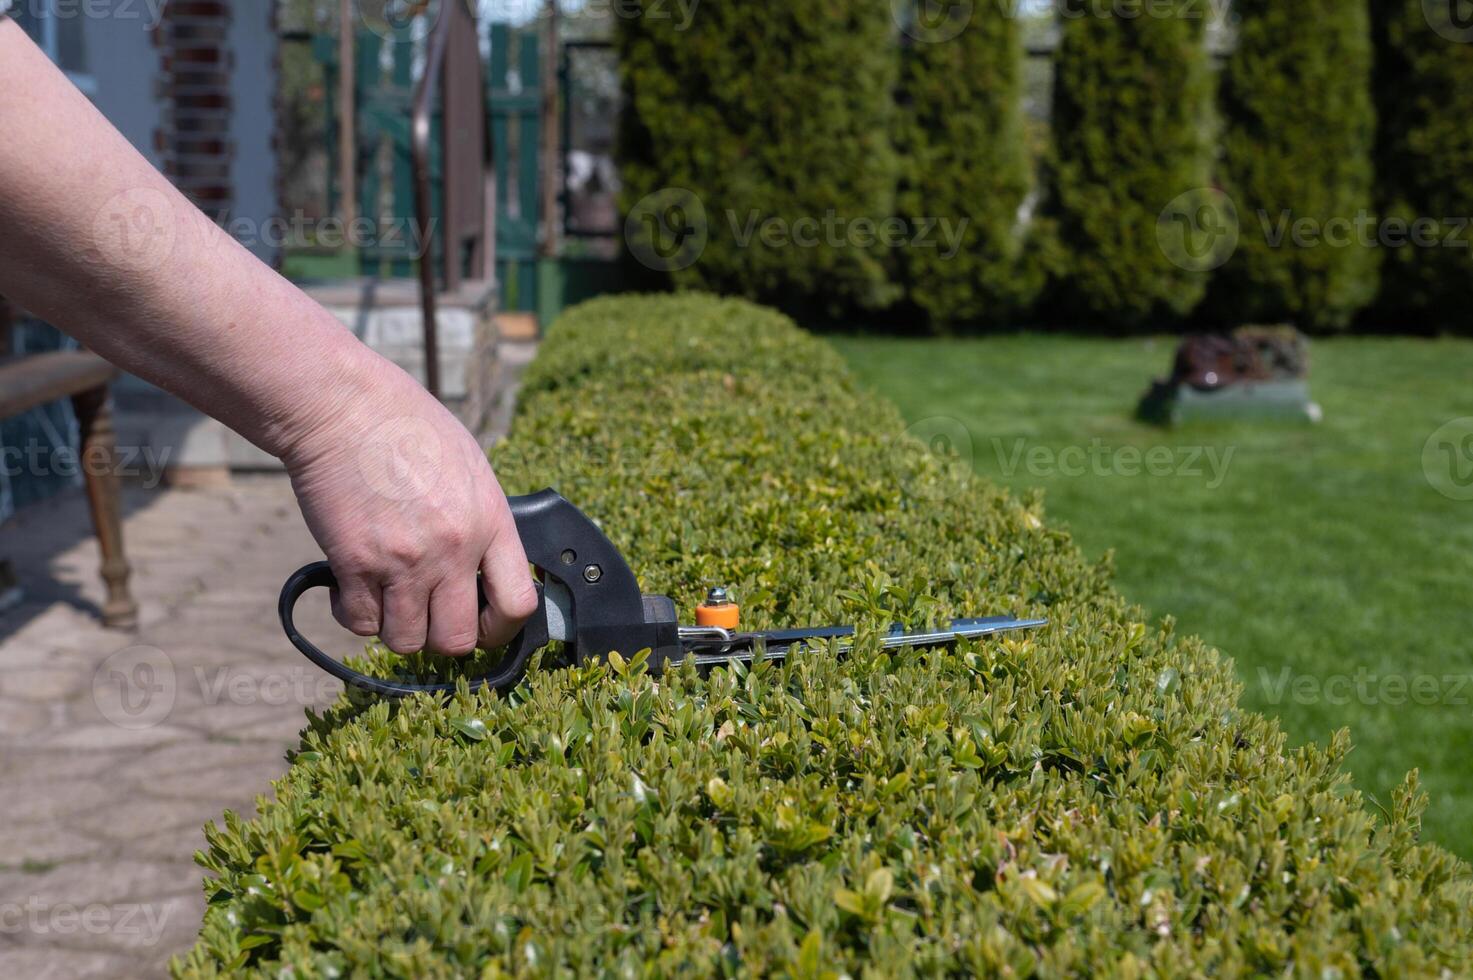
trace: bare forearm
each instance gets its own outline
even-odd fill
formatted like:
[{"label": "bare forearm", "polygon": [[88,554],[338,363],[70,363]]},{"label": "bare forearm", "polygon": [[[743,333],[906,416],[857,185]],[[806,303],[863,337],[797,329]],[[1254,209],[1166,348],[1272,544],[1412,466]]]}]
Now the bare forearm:
[{"label": "bare forearm", "polygon": [[[402,371],[367,350],[334,318],[240,247],[172,188],[47,61],[12,23],[0,25],[0,292],[77,336],[107,358],[185,398],[284,460],[309,527],[328,556],[338,580],[332,606],[341,623],[364,635],[376,634],[400,653],[429,647],[455,655],[471,650],[479,634],[494,645],[507,641],[538,604],[523,550],[505,498],[476,440]],[[478,618],[478,590],[488,602]]]},{"label": "bare forearm", "polygon": [[303,420],[332,414],[334,406],[369,397],[374,385],[400,383],[399,373],[369,353],[336,320],[239,245],[187,201],[129,145],[12,24],[0,22],[0,64],[7,68],[0,96],[0,291],[35,313],[58,324],[113,362],[185,398],[278,456],[288,453]]}]

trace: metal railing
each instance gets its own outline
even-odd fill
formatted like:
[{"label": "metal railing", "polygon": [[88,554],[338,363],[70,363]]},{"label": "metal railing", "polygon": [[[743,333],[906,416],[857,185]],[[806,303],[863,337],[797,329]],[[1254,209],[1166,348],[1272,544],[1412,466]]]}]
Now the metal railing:
[{"label": "metal railing", "polygon": [[414,94],[411,127],[411,153],[416,221],[422,250],[418,272],[423,328],[426,388],[437,398],[441,395],[438,355],[436,241],[432,194],[432,134],[437,103],[441,111],[442,242],[443,280],[446,293],[460,289],[467,274],[489,282],[494,278],[495,248],[494,169],[476,16],[468,0],[443,0],[440,16],[431,29],[424,71]]}]

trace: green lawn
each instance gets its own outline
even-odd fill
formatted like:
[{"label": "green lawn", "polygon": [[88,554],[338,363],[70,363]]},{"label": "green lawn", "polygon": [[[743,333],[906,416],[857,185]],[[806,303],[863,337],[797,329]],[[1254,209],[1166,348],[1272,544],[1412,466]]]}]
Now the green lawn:
[{"label": "green lawn", "polygon": [[1428,835],[1473,858],[1473,504],[1438,493],[1423,471],[1423,447],[1441,424],[1473,415],[1473,342],[1366,339],[1321,340],[1313,345],[1312,386],[1325,415],[1322,424],[1200,424],[1169,430],[1134,422],[1134,402],[1152,377],[1168,372],[1173,340],[1100,340],[1022,335],[988,339],[923,340],[844,338],[836,343],[865,381],[894,401],[922,435],[969,436],[976,471],[1019,491],[1041,486],[1051,521],[1068,526],[1091,557],[1114,549],[1119,588],[1154,616],[1171,615],[1235,659],[1248,706],[1280,716],[1293,741],[1320,740],[1347,725],[1357,745],[1349,763],[1359,787],[1382,802],[1408,769],[1419,768],[1432,800],[1424,821]]}]

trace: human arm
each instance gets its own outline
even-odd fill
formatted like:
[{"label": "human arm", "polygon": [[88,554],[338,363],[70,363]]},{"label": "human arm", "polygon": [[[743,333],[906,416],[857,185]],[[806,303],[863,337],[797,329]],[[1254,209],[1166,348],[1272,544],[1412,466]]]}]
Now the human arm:
[{"label": "human arm", "polygon": [[[73,335],[103,356],[218,418],[285,463],[309,526],[340,581],[333,612],[346,627],[405,652],[426,647],[455,655],[473,648],[478,632],[489,644],[507,640],[536,605],[529,571],[503,492],[474,438],[407,374],[366,348],[338,321],[224,233],[143,159],[12,22],[0,22],[0,292]],[[489,607],[478,623],[475,574],[481,569]]]}]

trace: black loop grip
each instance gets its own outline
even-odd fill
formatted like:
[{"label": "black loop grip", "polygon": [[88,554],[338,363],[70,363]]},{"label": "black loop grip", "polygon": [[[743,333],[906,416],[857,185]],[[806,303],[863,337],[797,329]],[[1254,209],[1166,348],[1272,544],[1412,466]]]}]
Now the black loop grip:
[{"label": "black loop grip", "polygon": [[[281,624],[289,641],[305,656],[320,668],[341,679],[353,688],[381,696],[399,698],[418,693],[449,693],[455,690],[457,682],[413,683],[369,676],[355,671],[326,654],[299,632],[294,623],[294,611],[299,598],[314,588],[336,589],[337,581],[327,561],[319,561],[305,566],[291,575],[283,586],[278,609]],[[503,692],[515,686],[522,678],[534,653],[549,643],[544,591],[541,583],[535,583],[539,606],[507,648],[504,656],[493,672],[468,681],[472,689],[485,685]],[[478,580],[477,589],[482,609],[488,602]]]}]

